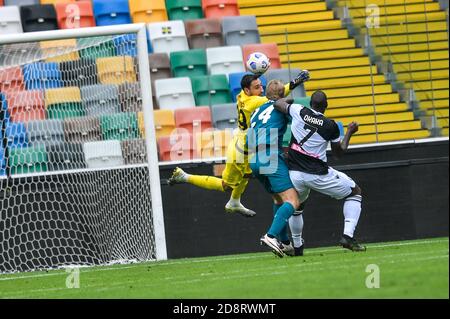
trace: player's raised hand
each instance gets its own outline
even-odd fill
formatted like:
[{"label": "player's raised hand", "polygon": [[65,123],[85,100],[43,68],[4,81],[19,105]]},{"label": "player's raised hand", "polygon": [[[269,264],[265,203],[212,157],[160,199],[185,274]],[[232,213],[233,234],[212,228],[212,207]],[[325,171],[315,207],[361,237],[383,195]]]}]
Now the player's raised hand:
[{"label": "player's raised hand", "polygon": [[296,88],[299,85],[309,80],[310,79],[310,75],[308,70],[302,70],[297,76],[297,77],[293,79],[290,83],[290,89],[292,90]]},{"label": "player's raised hand", "polygon": [[353,122],[349,123],[349,124],[347,128],[348,132],[350,132],[350,134],[353,134],[357,132],[359,127],[359,124],[356,122]]}]

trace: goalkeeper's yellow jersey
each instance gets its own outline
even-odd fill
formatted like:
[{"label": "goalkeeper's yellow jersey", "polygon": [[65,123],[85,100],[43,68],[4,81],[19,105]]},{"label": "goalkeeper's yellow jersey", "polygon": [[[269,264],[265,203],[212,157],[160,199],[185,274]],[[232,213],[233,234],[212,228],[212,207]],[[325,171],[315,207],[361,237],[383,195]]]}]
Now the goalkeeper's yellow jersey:
[{"label": "goalkeeper's yellow jersey", "polygon": [[[247,129],[249,128],[251,115],[255,110],[269,101],[267,97],[263,96],[250,96],[246,95],[244,91],[242,90],[237,96],[237,102],[238,124],[238,139],[236,145],[240,150],[246,150],[246,139]],[[290,84],[289,83],[285,85],[285,97],[291,92],[289,88]]]}]

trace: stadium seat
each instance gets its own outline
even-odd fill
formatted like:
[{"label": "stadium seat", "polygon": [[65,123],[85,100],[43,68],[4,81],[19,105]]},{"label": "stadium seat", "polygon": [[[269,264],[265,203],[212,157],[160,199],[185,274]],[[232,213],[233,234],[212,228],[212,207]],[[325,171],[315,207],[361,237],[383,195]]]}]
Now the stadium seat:
[{"label": "stadium seat", "polygon": [[217,75],[205,76],[196,76],[191,79],[195,101],[197,106],[206,105],[210,106],[216,104],[231,103],[232,101],[230,93],[229,88],[228,80],[226,75],[218,74]]},{"label": "stadium seat", "polygon": [[169,57],[166,53],[154,53],[149,55],[149,64],[151,77],[152,89],[153,104],[154,109],[158,109],[159,107],[156,97],[154,84],[156,80],[161,79],[171,78],[172,74],[171,69]]},{"label": "stadium seat", "polygon": [[188,133],[182,134],[175,134],[168,136],[161,137],[157,139],[159,157],[160,161],[171,161],[190,160],[196,157],[196,153],[193,139],[192,135]]},{"label": "stadium seat", "polygon": [[19,8],[18,6],[7,6],[5,7],[0,7],[0,35],[9,34],[23,33]]},{"label": "stadium seat", "polygon": [[208,68],[209,74],[225,74],[227,75],[231,73],[241,72],[245,72],[244,64],[243,60],[242,51],[239,46],[226,46],[220,47],[210,48],[206,49]]},{"label": "stadium seat", "polygon": [[60,144],[64,142],[64,135],[63,124],[61,120],[55,119],[51,119],[47,120],[42,120],[30,121],[25,124],[28,139],[30,146],[36,146],[40,144],[44,144],[47,146],[52,145],[56,145]]},{"label": "stadium seat", "polygon": [[214,127],[220,130],[233,129],[237,128],[238,120],[237,108],[235,103],[229,103],[225,104],[212,105],[211,112],[213,124]]},{"label": "stadium seat", "polygon": [[121,84],[125,82],[136,82],[136,75],[134,65],[134,61],[132,57],[128,56],[116,56],[118,57],[98,58],[96,61],[98,73],[99,82],[103,84]]},{"label": "stadium seat", "polygon": [[119,140],[110,140],[106,141],[101,141],[87,142],[83,144],[83,149],[85,161],[88,168],[98,168],[102,169],[104,168],[120,166],[124,164],[124,160],[122,154],[121,145]]},{"label": "stadium seat", "polygon": [[168,15],[170,20],[183,20],[181,21],[189,20],[200,19],[204,17],[202,8],[201,4],[201,0],[166,0],[166,6]]},{"label": "stadium seat", "polygon": [[96,59],[102,57],[107,57],[116,56],[115,44],[112,37],[91,37],[87,38],[81,38],[77,39],[78,46],[79,50],[79,54],[82,59],[87,58]]},{"label": "stadium seat", "polygon": [[172,52],[189,50],[188,42],[186,36],[184,24],[182,21],[164,21],[166,22],[149,23],[147,26],[149,35],[153,49],[153,52],[158,53],[165,53],[169,54]]},{"label": "stadium seat", "polygon": [[248,56],[252,53],[255,52],[259,52],[263,53],[270,59],[270,63],[271,63],[270,69],[277,69],[282,67],[279,53],[278,48],[276,43],[262,43],[258,44],[250,44],[244,45],[242,49],[244,61],[246,61]]},{"label": "stadium seat", "polygon": [[[6,96],[2,93],[0,93],[0,123],[5,123],[6,125],[9,123],[10,119],[10,115],[8,109],[8,104]],[[1,130],[0,134],[0,138],[3,138],[3,133]]]},{"label": "stadium seat", "polygon": [[202,159],[212,158],[219,157],[225,157],[228,145],[233,138],[233,134],[232,130],[210,130],[195,134],[195,140],[196,144],[197,152]]},{"label": "stadium seat", "polygon": [[92,0],[93,10],[97,26],[102,26],[123,24],[127,24],[131,23],[130,13],[129,11],[128,0],[115,0],[113,5],[110,0]]},{"label": "stadium seat", "polygon": [[4,155],[4,151],[2,146],[0,149],[0,177],[2,177],[6,176],[6,159]]},{"label": "stadium seat", "polygon": [[76,39],[63,39],[65,40],[60,40],[42,41],[39,43],[41,50],[46,62],[61,62],[79,59],[79,54],[77,49],[77,44]]},{"label": "stadium seat", "polygon": [[185,21],[186,34],[188,39],[189,47],[192,49],[205,49],[209,47],[218,47],[224,45],[222,33],[222,28],[220,19],[199,19],[195,20]]},{"label": "stadium seat", "polygon": [[86,167],[83,150],[82,144],[76,144],[63,143],[59,144],[46,146],[48,158],[48,171],[57,171],[77,169],[81,169]]},{"label": "stadium seat", "polygon": [[19,148],[28,146],[28,140],[26,132],[25,124],[21,122],[8,122],[6,125],[5,136],[7,140],[7,144],[10,149],[18,147]]},{"label": "stadium seat", "polygon": [[104,140],[125,140],[132,139],[140,137],[138,129],[136,113],[132,112],[126,113],[120,113],[108,115],[102,115],[100,118],[100,122],[102,134]]},{"label": "stadium seat", "polygon": [[15,91],[19,90],[24,89],[24,82],[23,78],[22,69],[18,66],[14,66],[16,67],[11,67],[1,70],[0,71],[0,92],[4,92],[5,93],[9,91]]},{"label": "stadium seat", "polygon": [[46,63],[42,62],[37,62],[35,63],[27,64],[24,66],[22,71],[23,73],[25,84],[27,90],[43,89],[54,88],[62,87],[61,74],[57,63],[53,62]]},{"label": "stadium seat", "polygon": [[[237,73],[231,73],[228,75],[231,94],[232,101],[236,103],[237,97],[236,99],[237,95],[242,91],[241,85],[241,81],[243,76],[247,74],[253,74],[249,72],[239,72]],[[267,81],[264,75],[263,75],[258,78],[260,79],[263,86],[264,92],[265,92]]]},{"label": "stadium seat", "polygon": [[178,129],[181,129],[181,132],[197,133],[211,128],[212,124],[210,108],[205,106],[205,107],[188,108],[178,109],[174,111],[175,122]]},{"label": "stadium seat", "polygon": [[147,158],[147,149],[146,144],[144,139],[135,139],[131,140],[127,140],[121,141],[121,146],[125,164],[136,164],[147,163],[148,159]]},{"label": "stadium seat", "polygon": [[100,126],[100,121],[98,117],[81,117],[77,118],[67,118],[63,121],[64,133],[66,141],[72,143],[83,143],[93,141],[98,141],[102,139],[101,131]]},{"label": "stadium seat", "polygon": [[65,1],[54,4],[56,9],[58,25],[59,29],[73,29],[85,27],[95,27],[96,25],[91,1],[84,1],[70,2]]},{"label": "stadium seat", "polygon": [[10,149],[9,152],[9,157],[10,169],[11,175],[22,174],[36,173],[41,172],[46,172],[48,169],[47,165],[48,161],[47,153],[45,145],[40,144],[33,147],[31,146],[27,147]]},{"label": "stadium seat", "polygon": [[229,16],[239,16],[239,8],[237,0],[202,0],[202,7],[206,18],[217,18]]},{"label": "stadium seat", "polygon": [[106,114],[111,114],[120,112],[120,105],[118,93],[118,87],[115,85],[99,84],[97,85],[87,86],[81,87],[82,104],[88,116],[94,116]]},{"label": "stadium seat", "polygon": [[94,85],[97,84],[97,66],[95,60],[87,58],[84,58],[79,60],[65,61],[59,64],[63,84],[68,87],[75,86],[81,87],[82,86]]},{"label": "stadium seat", "polygon": [[36,5],[40,4],[40,0],[4,0],[4,6],[19,6],[32,5]]},{"label": "stadium seat", "polygon": [[83,116],[85,115],[85,111],[82,104],[81,97],[81,93],[79,87],[66,87],[62,88],[50,89],[45,90],[45,102],[47,113],[47,118],[52,119],[64,119],[66,118]]},{"label": "stadium seat", "polygon": [[[273,69],[271,68],[264,74],[268,82],[275,79],[281,80],[284,84],[288,83],[298,75],[300,71],[300,69]],[[290,93],[290,96],[295,99],[296,98],[301,98],[306,96],[305,89],[303,84],[301,84]]]},{"label": "stadium seat", "polygon": [[142,111],[142,100],[140,86],[141,85],[137,82],[133,83],[125,83],[121,84],[118,88],[120,105],[121,105],[121,112],[137,112]]},{"label": "stadium seat", "polygon": [[32,32],[52,30],[57,30],[58,28],[56,11],[53,5],[50,5],[38,5],[20,6],[20,11],[22,26],[24,32]]},{"label": "stadium seat", "polygon": [[29,60],[30,56],[37,60],[42,59],[42,53],[40,49],[39,43],[35,42],[30,43],[19,43],[0,45],[0,66],[7,68],[14,66],[22,65],[30,62]]},{"label": "stadium seat", "polygon": [[7,94],[8,109],[11,121],[16,122],[26,122],[34,120],[44,120],[46,116],[44,100],[44,95],[42,91],[38,90],[30,90],[28,91],[25,90],[21,91],[12,91]]},{"label": "stadium seat", "polygon": [[172,72],[175,77],[190,77],[191,81],[194,76],[207,75],[206,59],[206,55],[205,50],[201,49],[192,49],[194,50],[180,51],[170,53],[170,60]]},{"label": "stadium seat", "polygon": [[61,3],[73,3],[77,1],[75,0],[40,0],[40,3],[43,4],[50,4],[55,5]]},{"label": "stadium seat", "polygon": [[161,79],[155,81],[155,90],[158,103],[160,109],[170,109],[175,110],[175,109],[191,107],[195,106],[195,100],[193,94],[191,82],[190,78],[186,77],[181,78]]},{"label": "stadium seat", "polygon": [[175,122],[174,113],[172,110],[154,110],[153,112],[156,137],[158,138],[164,136],[168,136],[175,132],[176,126]]},{"label": "stadium seat", "polygon": [[165,0],[154,0],[150,1],[134,0],[129,0],[130,13],[133,23],[147,23],[164,21],[168,20],[166,9]]},{"label": "stadium seat", "polygon": [[236,45],[243,46],[249,44],[253,44],[260,43],[260,36],[255,16],[233,16],[229,17],[223,17],[222,22],[222,30],[224,39],[226,45],[231,46]]},{"label": "stadium seat", "polygon": [[127,35],[114,36],[113,41],[117,55],[122,56],[129,56],[136,57],[137,55],[137,43],[136,34],[125,34]]}]

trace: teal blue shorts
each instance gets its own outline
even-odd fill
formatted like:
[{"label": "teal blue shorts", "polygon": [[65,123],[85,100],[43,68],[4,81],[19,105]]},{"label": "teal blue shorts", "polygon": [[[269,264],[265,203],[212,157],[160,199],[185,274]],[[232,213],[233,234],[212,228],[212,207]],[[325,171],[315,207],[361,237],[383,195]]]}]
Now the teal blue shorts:
[{"label": "teal blue shorts", "polygon": [[289,189],[294,187],[290,179],[289,172],[283,153],[279,152],[278,153],[266,156],[267,157],[262,158],[256,155],[250,161],[250,166],[252,170],[253,175],[262,183],[268,193],[275,194],[283,192]]}]

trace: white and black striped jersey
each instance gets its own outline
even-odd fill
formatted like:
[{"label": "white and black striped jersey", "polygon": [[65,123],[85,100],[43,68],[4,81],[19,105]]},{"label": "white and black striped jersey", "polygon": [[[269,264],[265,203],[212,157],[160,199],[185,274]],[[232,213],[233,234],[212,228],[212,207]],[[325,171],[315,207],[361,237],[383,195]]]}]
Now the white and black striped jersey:
[{"label": "white and black striped jersey", "polygon": [[310,174],[323,175],[328,174],[328,169],[326,151],[329,142],[340,142],[340,133],[338,125],[334,121],[327,118],[321,113],[298,104],[293,104],[289,106],[289,113],[292,118],[292,123],[291,127],[292,135],[288,153],[288,166],[290,170],[302,171]]}]

